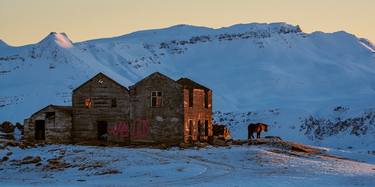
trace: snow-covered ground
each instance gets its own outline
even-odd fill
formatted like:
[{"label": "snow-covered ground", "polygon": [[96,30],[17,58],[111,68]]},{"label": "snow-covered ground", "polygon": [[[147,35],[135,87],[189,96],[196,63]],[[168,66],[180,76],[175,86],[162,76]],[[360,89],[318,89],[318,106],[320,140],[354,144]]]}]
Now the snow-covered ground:
[{"label": "snow-covered ground", "polygon": [[[37,186],[161,186],[331,186],[372,186],[375,182],[375,162],[369,163],[320,155],[292,154],[283,153],[279,148],[264,146],[251,146],[209,147],[198,149],[185,149],[173,148],[165,150],[146,148],[101,147],[60,145],[47,145],[47,146],[28,149],[12,148],[0,152],[0,157],[11,151],[10,160],[0,164],[0,186],[32,185]],[[60,170],[46,169],[48,159],[61,157],[64,163],[68,163],[70,167]],[[34,164],[15,165],[11,160],[21,160],[26,156],[39,156],[43,159],[38,167]],[[105,174],[105,172],[115,170],[116,173]],[[372,161],[375,161],[375,155],[372,155]]]}]

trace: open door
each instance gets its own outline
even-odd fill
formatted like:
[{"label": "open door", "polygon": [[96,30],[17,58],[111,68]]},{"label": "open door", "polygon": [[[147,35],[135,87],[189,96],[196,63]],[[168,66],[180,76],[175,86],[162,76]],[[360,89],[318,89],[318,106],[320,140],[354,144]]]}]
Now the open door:
[{"label": "open door", "polygon": [[108,131],[107,129],[108,125],[106,121],[98,121],[97,124],[97,139],[103,141],[107,141],[108,134],[107,130]]},{"label": "open door", "polygon": [[35,123],[35,140],[45,140],[45,120],[36,120]]}]

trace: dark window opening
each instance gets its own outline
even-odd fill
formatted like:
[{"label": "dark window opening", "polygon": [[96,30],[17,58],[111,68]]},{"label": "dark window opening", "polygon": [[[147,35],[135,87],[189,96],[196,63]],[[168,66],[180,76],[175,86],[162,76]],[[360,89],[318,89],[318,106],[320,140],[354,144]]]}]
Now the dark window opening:
[{"label": "dark window opening", "polygon": [[106,141],[108,136],[107,131],[107,129],[108,125],[106,121],[98,121],[97,124],[97,139],[102,141]]},{"label": "dark window opening", "polygon": [[198,124],[198,136],[199,138],[202,134],[202,125],[200,119],[197,124]]},{"label": "dark window opening", "polygon": [[209,120],[205,120],[205,136],[208,136],[209,134],[209,130],[208,132],[209,129],[208,124],[209,126],[208,121]]},{"label": "dark window opening", "polygon": [[189,120],[189,141],[193,141],[193,127],[194,129],[193,124],[193,120]]},{"label": "dark window opening", "polygon": [[193,89],[190,89],[189,92],[189,107],[193,107]]},{"label": "dark window opening", "polygon": [[35,123],[35,140],[45,140],[45,121],[43,120],[36,120]]},{"label": "dark window opening", "polygon": [[90,98],[86,98],[84,104],[85,108],[91,108],[92,106],[92,99]]},{"label": "dark window opening", "polygon": [[111,107],[113,108],[117,107],[117,102],[116,98],[112,98],[114,99],[111,99]]},{"label": "dark window opening", "polygon": [[55,118],[55,112],[46,112],[46,118],[49,119]]},{"label": "dark window opening", "polygon": [[208,108],[208,93],[209,92],[205,91],[204,103],[204,107],[207,108]]},{"label": "dark window opening", "polygon": [[162,101],[162,93],[159,91],[152,91],[151,96],[151,106],[154,107],[161,107]]}]

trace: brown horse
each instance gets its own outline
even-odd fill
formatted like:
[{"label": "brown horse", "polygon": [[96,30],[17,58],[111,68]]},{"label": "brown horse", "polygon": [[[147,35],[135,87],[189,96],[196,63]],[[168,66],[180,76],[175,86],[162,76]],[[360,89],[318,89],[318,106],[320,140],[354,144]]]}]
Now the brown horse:
[{"label": "brown horse", "polygon": [[254,138],[253,134],[256,133],[257,133],[257,138],[260,138],[260,135],[262,131],[267,132],[268,130],[268,125],[266,124],[261,123],[257,123],[253,124],[252,123],[248,125],[248,139],[250,139]]}]

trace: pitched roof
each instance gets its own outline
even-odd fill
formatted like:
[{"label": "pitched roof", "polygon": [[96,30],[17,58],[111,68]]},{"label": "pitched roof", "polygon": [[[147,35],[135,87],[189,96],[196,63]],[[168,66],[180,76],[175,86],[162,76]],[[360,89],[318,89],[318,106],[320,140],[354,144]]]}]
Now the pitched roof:
[{"label": "pitched roof", "polygon": [[31,115],[31,117],[35,115],[48,108],[49,107],[50,107],[56,110],[57,111],[67,112],[71,113],[72,111],[72,106],[68,106],[54,105],[50,105],[52,104],[48,105],[39,110]]},{"label": "pitched roof", "polygon": [[156,76],[159,76],[165,78],[165,79],[176,83],[176,81],[165,75],[159,72],[155,72],[153,73],[141,80],[134,84],[135,85],[130,86],[130,90],[131,89],[135,87],[145,81]]},{"label": "pitched roof", "polygon": [[85,82],[73,90],[73,92],[74,92],[80,88],[87,84],[97,77],[99,76],[103,76],[113,82],[119,86],[123,88],[127,91],[128,91],[130,90],[126,87],[122,85],[108,76],[101,72],[100,72],[94,76],[90,79]]},{"label": "pitched roof", "polygon": [[182,85],[188,88],[195,88],[202,89],[206,91],[209,91],[210,89],[192,80],[188,78],[184,78],[184,77],[176,81],[178,83],[181,85]]}]

